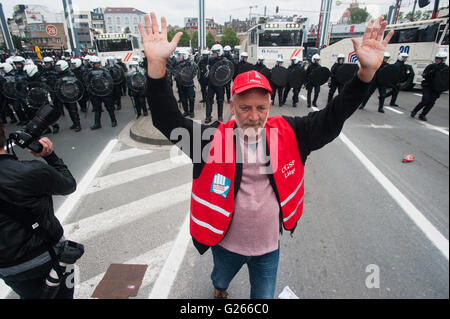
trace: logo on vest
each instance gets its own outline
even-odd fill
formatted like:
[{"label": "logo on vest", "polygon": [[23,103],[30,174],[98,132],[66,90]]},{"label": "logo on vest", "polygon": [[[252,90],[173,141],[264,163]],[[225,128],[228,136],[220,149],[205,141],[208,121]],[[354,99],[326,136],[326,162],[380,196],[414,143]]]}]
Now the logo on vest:
[{"label": "logo on vest", "polygon": [[282,170],[282,173],[284,176],[286,178],[294,174],[295,172],[295,160],[292,160],[292,161],[284,166]]},{"label": "logo on vest", "polygon": [[226,198],[230,189],[231,183],[230,179],[229,179],[224,176],[220,174],[216,173],[214,177],[213,182],[211,186],[210,192],[217,194]]}]

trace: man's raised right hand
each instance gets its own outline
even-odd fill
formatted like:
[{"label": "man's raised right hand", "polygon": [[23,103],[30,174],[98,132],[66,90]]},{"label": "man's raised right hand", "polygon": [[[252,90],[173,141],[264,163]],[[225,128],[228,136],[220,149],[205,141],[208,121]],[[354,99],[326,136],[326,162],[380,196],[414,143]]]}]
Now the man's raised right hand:
[{"label": "man's raised right hand", "polygon": [[173,38],[170,44],[167,39],[167,23],[165,17],[161,17],[161,31],[160,33],[158,22],[155,13],[152,11],[150,15],[145,15],[145,26],[141,23],[138,24],[144,47],[144,52],[148,62],[148,75],[150,78],[157,79],[164,77],[166,73],[166,61],[175,50],[182,35],[179,31]]}]

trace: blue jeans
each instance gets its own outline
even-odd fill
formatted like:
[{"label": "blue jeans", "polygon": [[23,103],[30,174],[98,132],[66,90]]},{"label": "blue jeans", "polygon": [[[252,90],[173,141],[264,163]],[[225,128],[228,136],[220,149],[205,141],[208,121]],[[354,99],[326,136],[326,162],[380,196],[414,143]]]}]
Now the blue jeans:
[{"label": "blue jeans", "polygon": [[274,251],[260,256],[245,256],[231,252],[218,245],[212,248],[214,267],[211,276],[213,286],[217,289],[222,291],[227,290],[231,281],[240,270],[244,264],[248,265],[251,289],[250,299],[273,299],[275,291],[280,248]]}]

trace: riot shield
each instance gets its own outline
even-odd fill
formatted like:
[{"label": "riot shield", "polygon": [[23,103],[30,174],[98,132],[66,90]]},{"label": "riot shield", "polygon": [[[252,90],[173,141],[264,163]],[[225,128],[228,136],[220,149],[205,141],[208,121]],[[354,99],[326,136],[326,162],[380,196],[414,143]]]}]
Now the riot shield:
[{"label": "riot shield", "polygon": [[27,91],[26,100],[28,104],[35,108],[38,108],[44,105],[49,103],[49,96],[51,89],[46,83],[42,82],[31,82],[29,83],[28,84]]},{"label": "riot shield", "polygon": [[303,67],[297,67],[288,73],[288,82],[290,87],[295,88],[301,88],[301,86],[305,83],[306,79],[306,72]]},{"label": "riot shield", "polygon": [[89,92],[97,96],[106,96],[112,94],[113,90],[114,83],[109,71],[102,69],[92,69],[87,76],[87,88]]},{"label": "riot shield", "polygon": [[84,85],[74,76],[67,76],[58,80],[55,85],[55,93],[58,99],[65,103],[74,103],[78,101],[83,97],[84,93]]},{"label": "riot shield", "polygon": [[311,83],[314,85],[320,86],[326,83],[328,80],[330,76],[330,71],[328,68],[324,67],[319,67],[313,71],[311,75]]},{"label": "riot shield", "polygon": [[339,84],[343,85],[352,79],[359,69],[359,65],[352,63],[347,63],[340,66],[340,67],[336,73],[336,79]]},{"label": "riot shield", "polygon": [[449,90],[449,74],[448,69],[445,71],[437,71],[435,74],[432,85],[433,90],[440,93]]},{"label": "riot shield", "polygon": [[211,68],[209,74],[209,78],[211,82],[214,86],[223,86],[229,82],[230,82],[234,74],[235,68],[233,63],[227,59],[222,59],[214,64]]},{"label": "riot shield", "polygon": [[376,77],[377,84],[382,87],[391,88],[397,85],[400,81],[400,71],[398,67],[396,65],[392,64],[388,64],[377,72]]},{"label": "riot shield", "polygon": [[17,93],[16,90],[16,81],[14,76],[10,75],[4,77],[4,82],[2,87],[2,91],[3,93],[7,98],[15,100],[18,99]]},{"label": "riot shield", "polygon": [[180,85],[185,86],[193,85],[192,84],[194,79],[197,75],[199,73],[198,66],[194,63],[182,63],[184,64],[179,64],[176,68],[175,73],[176,75],[176,79]]},{"label": "riot shield", "polygon": [[271,81],[278,87],[285,87],[288,83],[288,70],[284,67],[276,67],[272,69],[271,76]]},{"label": "riot shield", "polygon": [[146,82],[147,78],[144,71],[133,70],[128,72],[127,77],[127,83],[129,88],[132,92],[139,93],[143,93],[146,89]]},{"label": "riot shield", "polygon": [[122,84],[125,79],[125,74],[123,68],[118,65],[114,64],[115,65],[108,65],[105,67],[110,73],[113,80],[113,84],[116,85]]}]

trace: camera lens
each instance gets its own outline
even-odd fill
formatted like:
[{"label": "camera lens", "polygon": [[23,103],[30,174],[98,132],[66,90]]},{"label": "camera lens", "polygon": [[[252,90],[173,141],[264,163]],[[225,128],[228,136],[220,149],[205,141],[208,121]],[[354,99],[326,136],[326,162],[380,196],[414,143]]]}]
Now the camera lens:
[{"label": "camera lens", "polygon": [[26,126],[24,130],[26,132],[34,138],[38,139],[49,126],[53,124],[58,120],[60,116],[60,112],[48,104],[41,107],[37,112],[35,116]]}]

